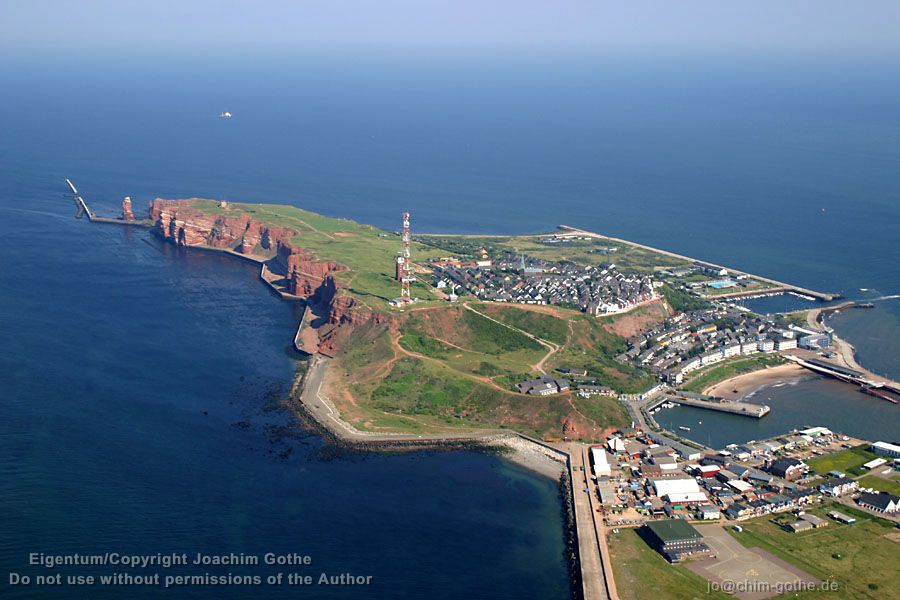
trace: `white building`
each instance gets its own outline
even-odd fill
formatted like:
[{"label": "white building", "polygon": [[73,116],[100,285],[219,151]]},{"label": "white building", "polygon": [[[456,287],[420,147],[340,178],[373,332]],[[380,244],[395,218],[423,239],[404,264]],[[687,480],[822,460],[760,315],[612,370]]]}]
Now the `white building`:
[{"label": "white building", "polygon": [[781,351],[793,349],[797,349],[797,340],[792,338],[779,338],[775,343],[775,348],[777,351]]},{"label": "white building", "polygon": [[757,342],[753,341],[743,341],[741,344],[741,355],[749,355],[758,352]]},{"label": "white building", "polygon": [[872,444],[871,450],[876,454],[897,458],[900,457],[900,446],[882,441],[879,441]]},{"label": "white building", "polygon": [[603,476],[609,477],[611,474],[611,468],[606,451],[601,448],[593,447],[591,449],[591,453],[594,471],[595,476],[599,478]]},{"label": "white building", "polygon": [[863,469],[871,470],[877,468],[886,464],[887,460],[883,458],[878,458],[870,461],[862,465]]},{"label": "white building", "polygon": [[701,362],[703,365],[707,365],[716,363],[720,361],[724,358],[723,354],[721,350],[717,350],[701,355]]},{"label": "white building", "polygon": [[775,344],[774,340],[767,338],[762,338],[757,340],[757,348],[759,352],[773,352],[775,349]]},{"label": "white building", "polygon": [[626,451],[625,444],[624,440],[619,437],[614,437],[609,439],[607,443],[607,447],[610,452],[617,453],[623,453]]},{"label": "white building", "polygon": [[727,485],[731,487],[736,491],[740,493],[746,493],[753,490],[753,486],[745,481],[739,480],[728,480]]},{"label": "white building", "polygon": [[698,515],[701,520],[716,520],[720,518],[721,514],[720,510],[716,507],[712,505],[707,504],[705,505],[701,505],[698,510]]},{"label": "white building", "polygon": [[722,350],[723,357],[728,357],[737,355],[741,353],[741,348],[740,344],[732,344],[730,345],[726,345]]},{"label": "white building", "polygon": [[700,489],[696,480],[692,478],[674,478],[672,479],[651,479],[652,486],[657,496],[674,496],[700,493]]}]

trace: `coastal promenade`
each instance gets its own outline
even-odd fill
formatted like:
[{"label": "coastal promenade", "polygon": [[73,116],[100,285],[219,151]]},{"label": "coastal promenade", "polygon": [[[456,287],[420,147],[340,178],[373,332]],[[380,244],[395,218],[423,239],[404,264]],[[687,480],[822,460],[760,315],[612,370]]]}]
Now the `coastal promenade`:
[{"label": "coastal promenade", "polygon": [[588,454],[588,446],[572,443],[564,446],[570,457],[570,470],[573,500],[578,538],[578,547],[584,600],[619,600],[612,578],[612,572],[606,540],[604,526],[600,521],[601,515],[595,511],[592,491],[595,487],[590,478],[591,469]]}]

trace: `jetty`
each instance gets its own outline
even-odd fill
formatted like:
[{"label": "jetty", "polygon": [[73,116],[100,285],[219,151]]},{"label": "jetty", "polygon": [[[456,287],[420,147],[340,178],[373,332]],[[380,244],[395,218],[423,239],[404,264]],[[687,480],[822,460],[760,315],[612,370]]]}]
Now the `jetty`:
[{"label": "jetty", "polygon": [[132,219],[104,217],[96,215],[87,204],[86,202],[71,180],[67,178],[65,180],[73,195],[73,199],[76,206],[76,219],[86,215],[91,223],[103,223],[130,226],[147,227],[151,223],[146,219]]},{"label": "jetty", "polygon": [[769,406],[737,401],[727,401],[719,397],[681,392],[674,395],[669,395],[662,399],[655,406],[668,402],[681,405],[727,413],[759,419],[768,414],[771,410]]},{"label": "jetty", "polygon": [[76,205],[76,217],[80,218],[85,214],[91,222],[94,220],[94,215],[70,179],[66,178],[65,180],[73,195],[73,199]]}]

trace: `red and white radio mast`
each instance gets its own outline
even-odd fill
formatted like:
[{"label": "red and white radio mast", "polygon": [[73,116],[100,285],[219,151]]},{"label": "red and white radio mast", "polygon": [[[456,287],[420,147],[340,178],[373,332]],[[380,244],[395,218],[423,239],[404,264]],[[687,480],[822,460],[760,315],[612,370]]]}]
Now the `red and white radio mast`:
[{"label": "red and white radio mast", "polygon": [[401,283],[401,293],[400,298],[401,302],[408,303],[412,302],[410,285],[415,279],[412,268],[411,255],[410,250],[411,246],[410,215],[407,211],[402,214],[402,247],[401,254],[397,259],[397,276]]}]

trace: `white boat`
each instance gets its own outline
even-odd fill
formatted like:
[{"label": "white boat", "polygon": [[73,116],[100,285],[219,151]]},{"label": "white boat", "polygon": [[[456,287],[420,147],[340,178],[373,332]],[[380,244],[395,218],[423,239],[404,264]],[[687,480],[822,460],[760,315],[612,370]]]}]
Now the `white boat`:
[{"label": "white boat", "polygon": [[222,111],[224,112],[220,112],[219,117],[222,118],[231,118],[233,114],[227,111]]},{"label": "white boat", "polygon": [[691,429],[689,427],[679,426],[679,429],[685,431],[691,431]]}]

